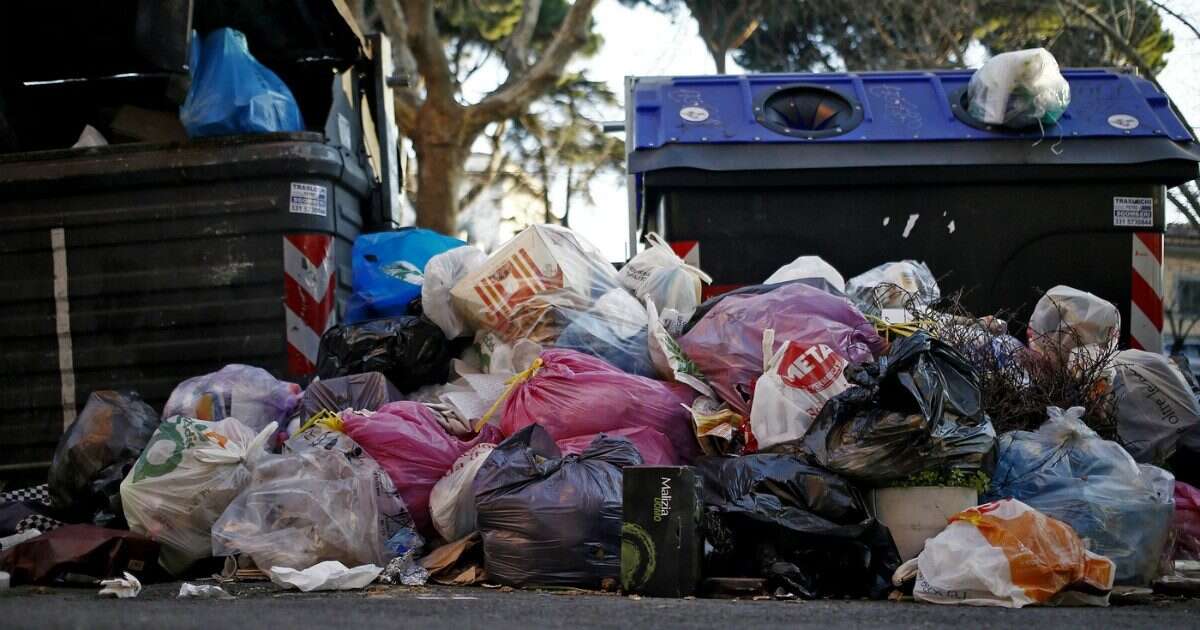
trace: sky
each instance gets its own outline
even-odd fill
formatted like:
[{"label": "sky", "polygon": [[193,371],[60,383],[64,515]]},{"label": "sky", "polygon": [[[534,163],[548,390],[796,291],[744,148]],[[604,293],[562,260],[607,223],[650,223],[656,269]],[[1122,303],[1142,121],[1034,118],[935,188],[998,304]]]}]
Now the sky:
[{"label": "sky", "polygon": [[[575,69],[584,69],[590,78],[607,82],[615,93],[624,95],[624,76],[677,76],[715,73],[714,64],[698,35],[696,22],[684,12],[675,17],[660,14],[644,7],[630,9],[613,0],[604,0],[597,5],[594,16],[598,31],[604,38],[604,45],[595,57],[575,62]],[[626,259],[628,204],[622,175],[607,176],[592,187],[597,204],[572,209],[571,225],[599,247],[614,261]],[[1193,126],[1200,123],[1200,41],[1174,18],[1163,16],[1175,39],[1175,50],[1169,54],[1167,66],[1158,79]],[[1200,24],[1200,0],[1171,0],[1170,7]],[[740,73],[741,69],[730,60],[728,73]],[[614,111],[611,119],[623,119],[623,112]]]}]

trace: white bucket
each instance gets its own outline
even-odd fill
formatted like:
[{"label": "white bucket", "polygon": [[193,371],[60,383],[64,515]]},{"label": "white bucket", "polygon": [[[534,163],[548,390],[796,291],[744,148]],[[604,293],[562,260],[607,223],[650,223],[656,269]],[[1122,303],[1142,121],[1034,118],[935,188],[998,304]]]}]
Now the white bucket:
[{"label": "white bucket", "polygon": [[872,490],[869,495],[870,511],[881,522],[890,529],[903,562],[917,556],[923,549],[926,540],[935,536],[945,528],[950,517],[968,508],[978,505],[978,496],[976,490],[970,488],[937,486],[927,487],[885,488]]}]

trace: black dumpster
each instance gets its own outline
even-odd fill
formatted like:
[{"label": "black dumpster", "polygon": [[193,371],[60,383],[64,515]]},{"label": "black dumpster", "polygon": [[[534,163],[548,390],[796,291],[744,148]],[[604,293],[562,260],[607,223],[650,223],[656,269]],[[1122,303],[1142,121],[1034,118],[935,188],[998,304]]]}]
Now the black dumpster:
[{"label": "black dumpster", "polygon": [[938,277],[944,293],[964,289],[964,304],[978,314],[1017,308],[1016,321],[1026,319],[1042,290],[1062,283],[1095,293],[1121,307],[1124,344],[1161,349],[1161,270],[1165,188],[1195,178],[1200,155],[1195,139],[1168,99],[1150,83],[1131,75],[1109,70],[1067,70],[1073,100],[1058,126],[1015,132],[976,124],[963,113],[967,71],[628,79],[627,120],[632,224],[635,230],[659,232],[714,277],[714,292],[762,281],[781,265],[807,253],[821,256],[849,278],[890,260],[923,259]]},{"label": "black dumpster", "polygon": [[[395,227],[397,174],[387,168],[396,140],[388,111],[390,56],[385,39],[362,40],[327,0],[260,0],[257,14],[247,2],[206,2],[185,22],[163,7],[180,3],[115,2],[130,12],[104,15],[146,20],[145,8],[165,26],[157,34],[173,50],[189,24],[200,30],[230,25],[246,31],[250,48],[290,83],[309,128],[304,132],[235,136],[160,143],[128,143],[82,149],[0,151],[0,339],[5,358],[0,375],[0,478],[26,471],[34,479],[50,457],[60,434],[93,390],[131,387],[159,410],[177,382],[236,362],[262,366],[279,377],[303,383],[313,371],[320,334],[338,320],[340,301],[349,294],[351,245],[360,231]],[[47,139],[30,134],[47,123],[20,124],[41,103],[64,115],[58,146],[70,146],[81,125],[123,99],[139,107],[170,108],[173,60],[159,63],[155,72],[132,38],[99,49],[122,48],[111,64],[34,63],[39,80],[12,82],[13,64],[3,91],[20,148],[42,148]],[[278,19],[295,27],[283,34],[270,31],[271,10],[293,9]],[[76,81],[42,81],[75,71],[93,75]]]}]

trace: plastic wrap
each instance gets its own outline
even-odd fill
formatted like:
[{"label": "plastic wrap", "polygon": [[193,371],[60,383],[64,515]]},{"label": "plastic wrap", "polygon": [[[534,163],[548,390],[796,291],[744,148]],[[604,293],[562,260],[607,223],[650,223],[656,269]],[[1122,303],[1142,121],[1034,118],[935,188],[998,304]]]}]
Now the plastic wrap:
[{"label": "plastic wrap", "polygon": [[438,254],[429,259],[424,268],[424,281],[421,287],[422,310],[426,317],[439,326],[448,339],[453,339],[470,334],[473,330],[455,309],[450,292],[454,285],[467,275],[483,266],[487,260],[487,256],[475,246],[462,246]]},{"label": "plastic wrap", "polygon": [[252,467],[268,455],[263,446],[278,427],[273,422],[256,434],[247,426],[233,417],[211,423],[177,415],[163,420],[120,488],[123,507],[130,529],[162,544],[159,562],[172,575],[180,575],[196,561],[210,556],[212,551],[211,530],[213,524],[250,481]]},{"label": "plastic wrap", "polygon": [[704,485],[706,541],[712,548],[705,571],[707,575],[765,577],[771,589],[780,588],[805,599],[828,597],[868,597],[882,600],[891,590],[890,578],[901,561],[888,529],[870,516],[857,490],[847,480],[793,456],[777,454],[756,454],[739,457],[705,457],[697,463]]},{"label": "plastic wrap", "polygon": [[283,427],[298,407],[302,394],[301,388],[296,384],[277,380],[266,370],[246,365],[230,364],[216,372],[185,380],[174,389],[163,411],[162,418],[181,416],[207,421],[219,421],[228,418],[235,418],[256,432],[273,422]]},{"label": "plastic wrap", "polygon": [[500,428],[504,436],[511,436],[531,424],[541,424],[555,440],[602,433],[628,428],[647,427],[668,438],[680,460],[690,461],[698,449],[684,404],[690,404],[694,396],[689,388],[625,373],[594,357],[570,350],[551,349],[543,352],[525,377],[517,380],[503,403]]},{"label": "plastic wrap", "polygon": [[943,604],[959,604],[1019,608],[1032,604],[1056,603],[1067,590],[1074,590],[1072,602],[1105,606],[1114,581],[1115,570],[1112,560],[1087,550],[1085,542],[1066,524],[1043,514],[1020,501],[1004,500],[967,509],[953,516],[945,530],[928,541],[916,560],[918,572],[913,594],[917,600]]},{"label": "plastic wrap", "polygon": [[941,298],[940,289],[932,272],[925,263],[912,260],[903,261],[884,263],[850,279],[846,285],[846,291],[851,297],[869,308],[907,308],[911,300],[917,307],[928,307]]},{"label": "plastic wrap", "polygon": [[453,347],[438,327],[424,318],[406,316],[331,327],[321,338],[316,369],[319,376],[324,379],[368,372],[380,372],[402,392],[409,392],[425,385],[446,382],[453,353]]},{"label": "plastic wrap", "polygon": [[970,116],[984,123],[1016,128],[1056,124],[1070,104],[1070,85],[1063,76],[1053,55],[1042,47],[998,54],[987,61],[972,75],[967,88],[968,103],[967,108]]},{"label": "plastic wrap", "polygon": [[828,402],[808,430],[800,448],[823,466],[858,481],[877,484],[900,480],[914,473],[929,469],[946,468],[972,470],[981,468],[995,444],[995,430],[982,408],[978,377],[962,356],[946,344],[922,331],[896,342],[881,363],[882,375],[876,380],[869,370],[856,372],[849,380],[861,386],[847,390]]},{"label": "plastic wrap", "polygon": [[746,294],[729,296],[717,304],[679,340],[679,345],[705,376],[714,390],[739,413],[749,416],[754,382],[763,374],[762,338],[765,330],[775,329],[777,337],[811,345],[824,344],[851,362],[872,362],[875,354],[883,351],[885,344],[873,327],[848,300],[798,282],[781,285],[763,294]]},{"label": "plastic wrap", "polygon": [[352,276],[353,292],[346,306],[346,323],[355,323],[378,318],[410,315],[409,304],[422,295],[425,267],[431,258],[446,251],[466,245],[463,241],[422,228],[405,228],[397,231],[362,234],[355,239],[352,255]]},{"label": "plastic wrap", "polygon": [[240,31],[220,27],[201,38],[193,34],[190,53],[191,85],[178,115],[190,138],[258,133],[290,132],[303,131],[305,127],[297,102],[289,89],[277,75],[257,61],[250,53],[245,37]]},{"label": "plastic wrap", "polygon": [[1164,355],[1137,350],[1127,350],[1116,353],[1112,362],[1118,432],[1124,447],[1137,462],[1161,465],[1171,458],[1182,435],[1200,425],[1200,405],[1183,376]]},{"label": "plastic wrap", "polygon": [[360,464],[354,465],[341,451],[321,449],[306,449],[270,458],[255,467],[249,484],[212,526],[212,550],[214,557],[248,554],[258,568],[265,570],[275,567],[308,567],[322,561],[336,560],[352,566],[363,564],[385,564],[389,558],[384,547],[386,536],[381,529],[372,470]]},{"label": "plastic wrap", "polygon": [[429,504],[432,522],[439,534],[447,541],[456,541],[469,535],[476,530],[476,511],[473,484],[478,472],[494,448],[494,444],[479,444],[466,452],[455,462],[449,472],[436,483],[431,492]]},{"label": "plastic wrap", "polygon": [[98,391],[91,394],[79,415],[59,440],[48,474],[48,489],[52,506],[72,518],[112,527],[124,526],[120,495],[120,484],[139,456],[159,424],[159,415],[134,392]]},{"label": "plastic wrap", "polygon": [[392,480],[420,531],[428,532],[431,528],[429,505],[430,495],[434,486],[452,467],[457,459],[471,448],[481,443],[495,443],[500,437],[494,427],[485,426],[478,436],[469,441],[460,440],[443,430],[435,413],[420,403],[403,401],[386,404],[376,412],[364,414],[348,411],[341,414],[341,429],[375,459]]},{"label": "plastic wrap", "polygon": [[1121,329],[1121,320],[1119,311],[1113,304],[1093,294],[1062,285],[1058,285],[1050,290],[1038,301],[1030,318],[1028,335],[1030,347],[1036,351],[1064,356],[1076,348],[1095,345],[1108,350],[1116,348]]},{"label": "plastic wrap", "polygon": [[479,471],[474,482],[478,526],[481,531],[487,572],[491,580],[514,586],[562,586],[597,588],[605,578],[620,578],[620,537],[622,525],[622,467],[642,464],[641,458],[629,440],[612,437],[597,438],[583,454],[563,457],[544,428],[532,424],[498,445]]},{"label": "plastic wrap", "polygon": [[660,311],[670,309],[676,312],[684,320],[690,317],[701,302],[702,285],[712,281],[710,277],[702,271],[684,262],[659,235],[650,232],[646,237],[649,247],[636,255],[624,265],[618,275],[621,285],[635,296],[639,302],[650,299]]},{"label": "plastic wrap", "polygon": [[1174,507],[1168,484],[1162,482],[1170,477],[1169,473],[1149,466],[1140,467],[1120,445],[1102,439],[1082,422],[1083,408],[1075,407],[1065,411],[1051,406],[1048,410],[1049,419],[1035,432],[1017,431],[1004,434],[999,441],[996,467],[985,500],[995,500],[1011,497],[1072,526],[1080,536],[1090,541],[1090,549],[1113,560],[1116,565],[1116,583],[1122,585],[1148,585],[1158,574],[1158,564],[1167,540]]},{"label": "plastic wrap", "polygon": [[794,280],[815,278],[824,280],[841,292],[846,291],[846,284],[842,275],[831,265],[819,256],[801,256],[777,270],[762,283],[766,285],[778,284]]},{"label": "plastic wrap", "polygon": [[310,384],[303,394],[301,417],[306,420],[322,410],[337,413],[346,409],[366,410],[372,411],[389,402],[403,400],[403,395],[379,372],[368,372],[348,376],[319,380]]}]

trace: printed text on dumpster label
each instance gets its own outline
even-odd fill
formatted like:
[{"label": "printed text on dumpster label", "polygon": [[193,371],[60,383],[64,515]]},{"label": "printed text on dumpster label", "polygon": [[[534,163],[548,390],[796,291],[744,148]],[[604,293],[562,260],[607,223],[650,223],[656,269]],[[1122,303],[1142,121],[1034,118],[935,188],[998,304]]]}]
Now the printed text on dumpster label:
[{"label": "printed text on dumpster label", "polygon": [[327,216],[327,194],[325,186],[292,182],[291,187],[289,209],[291,213],[305,214],[323,217]]},{"label": "printed text on dumpster label", "polygon": [[1154,221],[1152,199],[1140,197],[1113,197],[1113,225],[1119,227],[1152,227]]}]

